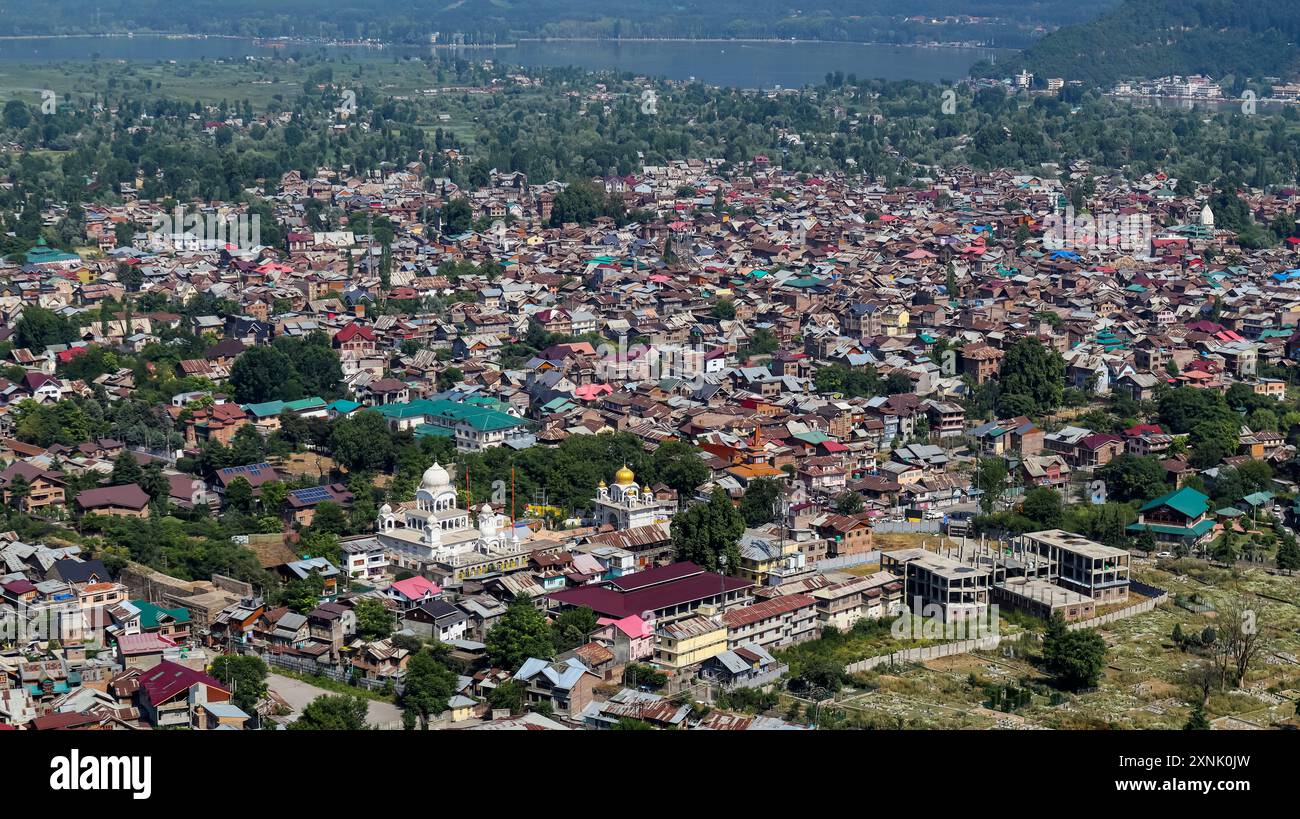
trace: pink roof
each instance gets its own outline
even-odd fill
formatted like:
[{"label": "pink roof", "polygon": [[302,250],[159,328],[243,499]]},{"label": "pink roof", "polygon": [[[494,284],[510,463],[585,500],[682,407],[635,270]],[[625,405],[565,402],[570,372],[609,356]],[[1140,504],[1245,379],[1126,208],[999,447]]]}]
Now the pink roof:
[{"label": "pink roof", "polygon": [[620,619],[598,618],[598,625],[613,625],[630,638],[644,638],[652,635],[654,630],[640,617],[636,615],[630,615]]},{"label": "pink roof", "polygon": [[117,641],[122,654],[131,654],[161,652],[168,648],[176,647],[177,643],[156,633],[142,633],[119,636]]},{"label": "pink roof", "polygon": [[591,400],[599,397],[603,395],[608,395],[614,392],[613,387],[608,384],[594,383],[577,387],[574,392],[574,396],[581,400]]},{"label": "pink roof", "polygon": [[415,576],[394,583],[389,587],[409,599],[419,599],[428,594],[436,595],[441,593],[442,589],[430,580],[422,576]]}]

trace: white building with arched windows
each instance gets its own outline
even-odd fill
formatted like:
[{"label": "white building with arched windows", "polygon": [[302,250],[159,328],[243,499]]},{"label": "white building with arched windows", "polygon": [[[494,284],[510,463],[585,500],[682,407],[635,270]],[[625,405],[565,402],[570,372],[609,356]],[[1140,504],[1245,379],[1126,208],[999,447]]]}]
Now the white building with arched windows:
[{"label": "white building with arched windows", "polygon": [[615,529],[620,530],[665,523],[670,520],[676,505],[670,501],[659,500],[651,490],[636,483],[634,472],[625,465],[615,473],[614,485],[608,486],[602,481],[599,486],[594,501],[596,508],[595,515],[597,526],[612,525]]},{"label": "white building with arched windows", "polygon": [[380,508],[376,524],[376,537],[387,553],[389,562],[416,572],[428,571],[456,580],[522,568],[528,557],[508,516],[494,512],[489,504],[484,503],[473,517],[470,511],[456,507],[457,496],[448,471],[435,462],[424,474],[414,500],[394,507],[386,504]]}]

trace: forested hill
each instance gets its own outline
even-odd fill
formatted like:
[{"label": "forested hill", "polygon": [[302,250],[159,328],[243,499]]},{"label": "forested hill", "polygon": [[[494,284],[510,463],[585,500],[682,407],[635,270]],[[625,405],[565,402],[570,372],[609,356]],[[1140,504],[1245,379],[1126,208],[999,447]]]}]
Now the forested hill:
[{"label": "forested hill", "polygon": [[1126,0],[1120,6],[1091,22],[1065,27],[1041,39],[1016,58],[976,67],[975,73],[1003,78],[1026,68],[1039,77],[1059,77],[1106,85],[1117,80],[1200,73],[1219,78],[1229,75],[1257,78],[1267,76],[1293,77],[1300,69],[1300,6],[1292,0]]},{"label": "forested hill", "polygon": [[1026,46],[1042,31],[1089,19],[1119,0],[781,0],[404,0],[188,0],[49,0],[36,15],[23,0],[0,0],[0,36],[134,32],[196,33],[272,37],[284,36],[339,39],[372,38],[391,42],[424,43],[434,31],[445,41],[458,32],[469,43],[501,42],[526,37],[788,38],[888,42],[939,41],[983,41],[1006,47]]}]

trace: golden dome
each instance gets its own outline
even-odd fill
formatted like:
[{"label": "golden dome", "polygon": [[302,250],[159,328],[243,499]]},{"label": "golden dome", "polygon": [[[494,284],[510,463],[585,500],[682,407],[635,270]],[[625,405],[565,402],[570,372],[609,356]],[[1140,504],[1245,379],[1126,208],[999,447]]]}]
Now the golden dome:
[{"label": "golden dome", "polygon": [[625,486],[633,483],[635,478],[634,472],[625,465],[615,473],[614,480],[617,485]]}]

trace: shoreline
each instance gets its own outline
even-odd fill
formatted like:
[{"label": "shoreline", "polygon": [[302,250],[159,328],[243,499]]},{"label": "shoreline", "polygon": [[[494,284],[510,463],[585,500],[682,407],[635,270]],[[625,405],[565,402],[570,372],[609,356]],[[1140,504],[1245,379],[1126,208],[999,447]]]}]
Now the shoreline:
[{"label": "shoreline", "polygon": [[954,43],[900,43],[873,41],[782,38],[662,37],[620,38],[598,37],[522,37],[513,42],[461,44],[449,43],[410,43],[383,41],[365,42],[331,41],[222,34],[163,32],[146,32],[53,34],[33,35],[0,35],[0,42],[88,39],[99,40],[163,39],[174,40],[219,40],[248,41],[261,47],[292,46],[315,46],[331,48],[377,48],[494,49],[515,48],[522,43],[703,43],[707,44],[728,43],[812,45],[855,45],[873,47],[892,47],[937,50],[972,50],[1006,52],[1016,52],[1020,49],[980,44]]}]

